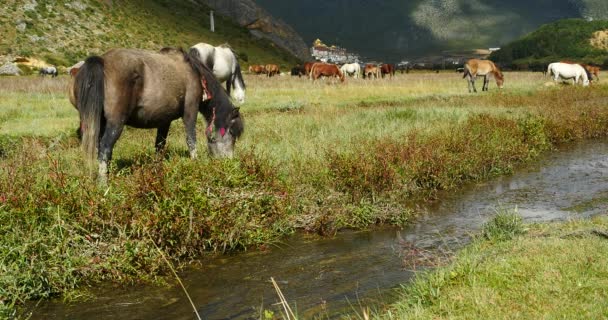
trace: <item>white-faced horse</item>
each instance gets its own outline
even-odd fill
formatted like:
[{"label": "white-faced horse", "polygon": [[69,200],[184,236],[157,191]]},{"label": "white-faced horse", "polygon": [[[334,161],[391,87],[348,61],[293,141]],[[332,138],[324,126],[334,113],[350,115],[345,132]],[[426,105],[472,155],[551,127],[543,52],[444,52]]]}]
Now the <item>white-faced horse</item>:
[{"label": "white-faced horse", "polygon": [[241,72],[241,68],[236,57],[236,55],[230,47],[225,44],[215,47],[206,43],[199,43],[193,46],[192,46],[190,50],[197,50],[201,58],[201,62],[211,70],[216,77],[221,83],[226,82],[227,93],[230,94],[240,103],[245,102],[245,83]]},{"label": "white-faced horse", "polygon": [[361,68],[359,64],[357,63],[351,63],[349,64],[344,64],[341,68],[340,66],[340,70],[342,73],[355,78],[359,78],[359,76],[361,72]]},{"label": "white-faced horse", "polygon": [[554,81],[557,82],[560,78],[566,80],[573,79],[575,84],[579,82],[579,79],[582,79],[582,86],[589,86],[589,79],[587,71],[581,65],[577,64],[573,64],[557,62],[549,64],[547,71],[548,75],[553,76]]}]

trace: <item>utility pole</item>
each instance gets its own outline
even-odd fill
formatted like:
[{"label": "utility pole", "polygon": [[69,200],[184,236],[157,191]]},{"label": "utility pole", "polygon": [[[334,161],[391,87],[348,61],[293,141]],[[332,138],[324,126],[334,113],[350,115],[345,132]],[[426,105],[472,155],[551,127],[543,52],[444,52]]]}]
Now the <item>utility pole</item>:
[{"label": "utility pole", "polygon": [[214,19],[214,13],[212,9],[210,12],[210,30],[211,32],[215,32]]}]

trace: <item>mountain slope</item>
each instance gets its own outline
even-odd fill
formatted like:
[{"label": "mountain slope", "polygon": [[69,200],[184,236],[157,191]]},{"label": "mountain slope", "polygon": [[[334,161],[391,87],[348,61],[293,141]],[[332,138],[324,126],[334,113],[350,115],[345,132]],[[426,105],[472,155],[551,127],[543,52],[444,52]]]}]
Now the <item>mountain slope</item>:
[{"label": "mountain slope", "polygon": [[113,0],[96,1],[92,0],[55,1],[47,0],[5,0],[0,9],[0,54],[12,56],[20,55],[40,57],[53,64],[67,66],[89,55],[102,53],[113,47],[122,47],[145,48],[156,50],[166,46],[187,47],[199,42],[206,42],[217,45],[228,42],[236,51],[243,63],[275,62],[287,67],[298,60],[291,54],[268,40],[253,37],[247,29],[221,16],[215,16],[216,33],[209,32],[209,8],[202,4],[186,0]]},{"label": "mountain slope", "polygon": [[299,1],[289,0],[255,0],[274,16],[282,19],[292,25],[303,37],[308,44],[318,37],[327,43],[336,44],[357,52],[371,59],[390,60],[397,60],[433,54],[446,50],[467,50],[478,48],[499,47],[536,29],[543,24],[561,19],[582,17],[597,19],[608,19],[608,1],[604,0],[455,0],[336,0],[332,1],[318,0]]},{"label": "mountain slope", "polygon": [[232,19],[240,25],[248,28],[252,34],[258,37],[269,39],[281,47],[287,50],[294,55],[304,61],[311,59],[310,53],[304,41],[298,33],[293,30],[293,28],[280,19],[276,19],[270,15],[252,0],[200,0],[223,15]]},{"label": "mountain slope", "polygon": [[597,64],[603,64],[608,62],[608,43],[605,36],[608,31],[608,20],[588,21],[580,19],[567,19],[544,25],[537,30],[505,46],[499,51],[493,53],[489,58],[504,65],[515,64],[533,64],[537,63],[544,64],[565,59],[580,61]]}]

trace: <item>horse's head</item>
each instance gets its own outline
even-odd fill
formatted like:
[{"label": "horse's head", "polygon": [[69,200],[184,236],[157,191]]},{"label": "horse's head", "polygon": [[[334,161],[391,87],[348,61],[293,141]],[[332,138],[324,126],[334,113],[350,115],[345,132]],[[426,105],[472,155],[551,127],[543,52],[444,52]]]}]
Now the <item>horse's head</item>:
[{"label": "horse's head", "polygon": [[238,108],[233,108],[228,111],[216,111],[214,107],[212,117],[206,131],[207,143],[209,154],[213,157],[223,158],[227,157],[231,158],[233,156],[234,148],[236,141],[241,135],[243,131],[243,122]]},{"label": "horse's head", "polygon": [[241,104],[245,102],[245,90],[242,88],[238,86],[236,87],[235,87],[233,92],[232,93],[233,96],[236,101]]},{"label": "horse's head", "polygon": [[499,89],[502,89],[504,86],[504,77],[503,75],[499,70],[495,75],[496,82]]}]

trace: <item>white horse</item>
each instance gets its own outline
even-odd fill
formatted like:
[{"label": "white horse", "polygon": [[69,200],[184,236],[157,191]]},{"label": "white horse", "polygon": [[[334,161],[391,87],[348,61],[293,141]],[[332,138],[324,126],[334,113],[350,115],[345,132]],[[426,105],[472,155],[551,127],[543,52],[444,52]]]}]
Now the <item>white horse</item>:
[{"label": "white horse", "polygon": [[58,72],[56,68],[57,67],[51,66],[49,67],[42,67],[39,72],[39,74],[40,76],[51,75],[51,77],[56,77],[58,76]]},{"label": "white horse", "polygon": [[351,76],[355,78],[359,78],[359,76],[361,73],[361,68],[359,64],[357,63],[351,63],[349,64],[344,64],[340,69],[340,71],[344,74]]},{"label": "white horse", "polygon": [[566,80],[573,79],[575,84],[579,83],[579,79],[582,79],[582,86],[589,86],[589,78],[587,72],[584,67],[578,64],[572,64],[557,62],[549,64],[547,72],[550,76],[552,75],[555,82],[557,82],[560,78]]},{"label": "white horse", "polygon": [[225,44],[215,47],[206,43],[198,43],[190,48],[191,51],[195,50],[198,52],[201,62],[211,70],[220,83],[225,82],[228,94],[230,94],[240,103],[244,103],[245,99],[245,89],[246,87],[236,55],[230,47]]}]

